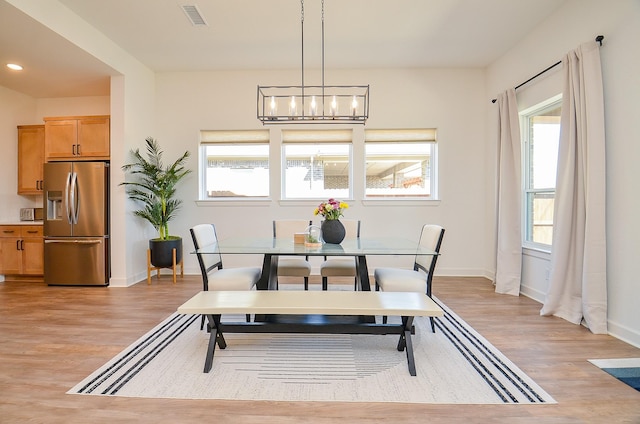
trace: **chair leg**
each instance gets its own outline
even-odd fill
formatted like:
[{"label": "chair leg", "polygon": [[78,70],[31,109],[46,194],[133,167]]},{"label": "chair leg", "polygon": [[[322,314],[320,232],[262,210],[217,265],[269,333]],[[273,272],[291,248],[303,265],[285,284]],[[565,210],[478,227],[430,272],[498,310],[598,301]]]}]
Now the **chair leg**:
[{"label": "chair leg", "polygon": [[433,317],[430,317],[430,321],[432,332],[435,333],[435,322]]},{"label": "chair leg", "polygon": [[308,277],[304,277],[304,290],[308,290],[309,277],[308,279]]},{"label": "chair leg", "polygon": [[251,316],[250,314],[246,314],[246,322],[249,323],[251,322]]},{"label": "chair leg", "polygon": [[322,278],[322,289],[323,291],[327,291],[328,289],[328,277],[324,276]]},{"label": "chair leg", "polygon": [[387,324],[387,316],[383,316],[382,319],[383,324]]}]

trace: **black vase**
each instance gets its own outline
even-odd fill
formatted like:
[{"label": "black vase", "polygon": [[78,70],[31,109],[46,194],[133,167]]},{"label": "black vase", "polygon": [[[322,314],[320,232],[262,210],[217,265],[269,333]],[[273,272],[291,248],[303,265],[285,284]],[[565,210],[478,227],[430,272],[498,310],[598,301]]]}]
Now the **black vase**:
[{"label": "black vase", "polygon": [[149,240],[149,248],[151,251],[151,263],[154,267],[163,268],[171,268],[173,265],[173,249],[176,249],[176,264],[179,264],[182,259],[183,250],[182,247],[182,238],[178,237],[165,240],[155,239]]},{"label": "black vase", "polygon": [[322,237],[325,243],[339,244],[345,239],[346,231],[342,223],[338,220],[324,220],[321,224]]}]

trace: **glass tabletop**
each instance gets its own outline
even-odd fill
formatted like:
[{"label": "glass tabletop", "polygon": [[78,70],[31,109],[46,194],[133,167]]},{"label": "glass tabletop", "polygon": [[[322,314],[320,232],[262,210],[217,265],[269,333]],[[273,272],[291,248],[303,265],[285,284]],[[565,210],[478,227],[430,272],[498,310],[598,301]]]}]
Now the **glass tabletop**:
[{"label": "glass tabletop", "polygon": [[260,254],[283,255],[318,256],[353,256],[376,255],[437,255],[434,251],[420,246],[417,241],[412,241],[407,239],[388,237],[346,239],[340,244],[332,244],[324,243],[317,247],[308,247],[303,244],[297,244],[290,238],[250,238],[235,238],[221,239],[216,243],[203,247],[192,253],[211,254]]}]

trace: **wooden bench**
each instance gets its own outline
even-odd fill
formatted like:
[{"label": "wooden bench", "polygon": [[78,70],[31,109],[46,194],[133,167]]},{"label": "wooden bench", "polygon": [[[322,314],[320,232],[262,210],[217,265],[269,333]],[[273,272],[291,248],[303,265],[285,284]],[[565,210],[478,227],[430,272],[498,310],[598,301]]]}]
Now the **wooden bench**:
[{"label": "wooden bench", "polygon": [[[405,350],[410,374],[415,377],[416,373],[411,337],[414,316],[434,317],[443,315],[443,310],[430,298],[424,294],[407,292],[335,291],[276,291],[256,290],[254,291],[202,291],[179,307],[176,312],[183,314],[196,314],[206,316],[209,322],[210,337],[205,362],[204,373],[211,371],[216,344],[222,349],[226,348],[224,332],[253,333],[313,333],[336,334],[396,334],[400,336],[397,347],[399,351]],[[377,315],[402,317],[400,324],[377,324],[375,320],[347,319],[342,318],[354,317],[358,318]],[[221,322],[222,314],[255,314],[257,318],[254,322]],[[317,317],[314,319],[301,321],[287,320],[283,321],[272,318],[293,315]],[[320,316],[336,317],[332,320],[316,319]]]}]

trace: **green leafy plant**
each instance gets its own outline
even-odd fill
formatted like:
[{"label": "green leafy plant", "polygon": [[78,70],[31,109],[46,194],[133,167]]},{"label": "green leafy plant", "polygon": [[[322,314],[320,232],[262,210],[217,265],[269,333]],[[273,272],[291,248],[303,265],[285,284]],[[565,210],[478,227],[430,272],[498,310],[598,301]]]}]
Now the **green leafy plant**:
[{"label": "green leafy plant", "polygon": [[191,170],[185,168],[184,164],[190,155],[188,150],[172,164],[165,167],[162,160],[163,152],[154,138],[146,138],[147,152],[146,157],[141,154],[140,149],[132,150],[133,162],[122,166],[123,171],[130,173],[135,181],[125,181],[119,185],[125,185],[127,194],[130,198],[143,204],[143,208],[135,211],[135,215],[147,220],[158,231],[160,240],[177,238],[169,235],[168,223],[174,217],[182,202],[174,197],[176,190],[176,186]]}]

